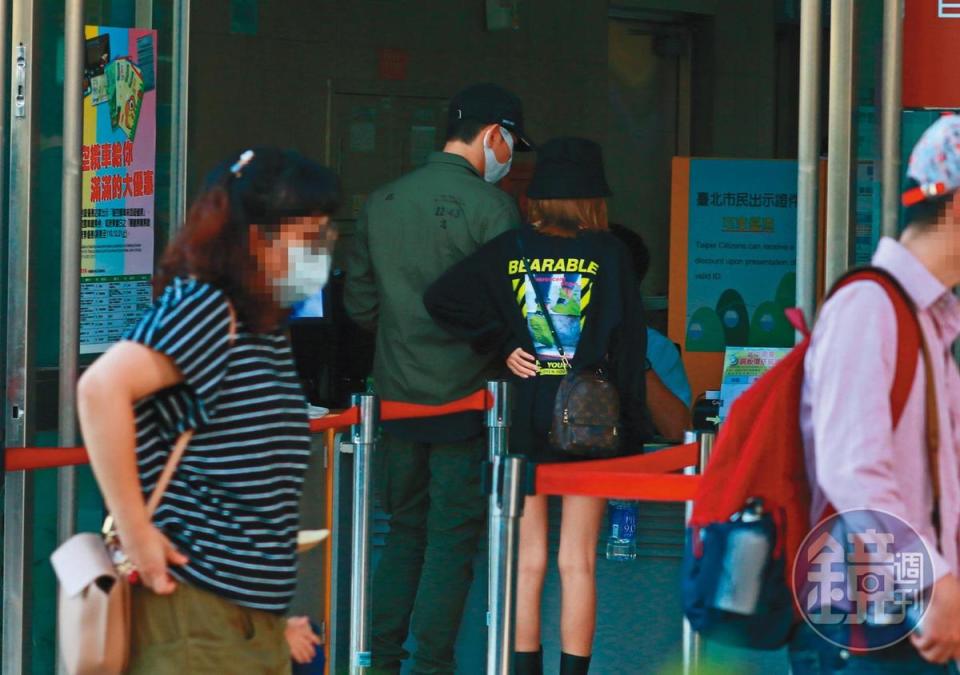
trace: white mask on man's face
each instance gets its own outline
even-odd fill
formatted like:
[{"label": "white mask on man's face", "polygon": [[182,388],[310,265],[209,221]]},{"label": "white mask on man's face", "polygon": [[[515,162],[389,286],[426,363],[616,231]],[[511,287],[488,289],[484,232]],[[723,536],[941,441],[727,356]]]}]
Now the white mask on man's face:
[{"label": "white mask on man's face", "polygon": [[326,285],[332,264],[332,255],[328,249],[324,249],[319,253],[315,253],[309,246],[301,244],[287,246],[287,272],[285,276],[274,281],[274,295],[283,306],[288,307],[315,294]]},{"label": "white mask on man's face", "polygon": [[501,134],[509,149],[509,156],[505,164],[498,160],[494,151],[490,145],[489,140],[492,130],[488,131],[483,141],[485,159],[484,178],[486,182],[493,184],[497,183],[509,173],[512,164],[514,144],[512,134],[502,127],[498,127]]}]

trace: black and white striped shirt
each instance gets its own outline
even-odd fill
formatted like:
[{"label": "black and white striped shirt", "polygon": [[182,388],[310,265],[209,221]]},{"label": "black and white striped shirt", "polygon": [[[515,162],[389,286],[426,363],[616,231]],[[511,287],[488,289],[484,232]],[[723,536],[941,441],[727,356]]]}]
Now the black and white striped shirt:
[{"label": "black and white striped shirt", "polygon": [[285,612],[293,594],[296,577],[296,541],[300,496],[309,453],[309,433],[306,403],[294,366],[287,336],[281,332],[262,334],[247,332],[241,322],[232,340],[230,334],[230,310],[226,296],[212,285],[188,279],[176,279],[126,337],[172,358],[184,377],[183,383],[140,400],[135,406],[139,473],[145,496],[151,493],[178,435],[187,428],[196,430],[153,521],[191,560],[185,567],[171,568],[173,576],[244,606],[279,613]]}]

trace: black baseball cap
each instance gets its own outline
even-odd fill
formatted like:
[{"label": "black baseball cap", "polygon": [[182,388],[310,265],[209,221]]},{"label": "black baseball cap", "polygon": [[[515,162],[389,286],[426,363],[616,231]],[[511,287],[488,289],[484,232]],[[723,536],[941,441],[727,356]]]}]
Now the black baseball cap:
[{"label": "black baseball cap", "polygon": [[606,180],[601,147],[593,141],[587,139],[574,137],[564,137],[549,140],[539,148],[533,177],[527,191],[527,197],[533,199],[581,199],[606,197],[612,194]]},{"label": "black baseball cap", "polygon": [[518,97],[511,92],[495,84],[489,83],[482,83],[469,86],[456,94],[450,101],[448,115],[448,133],[462,120],[471,120],[486,124],[498,124],[514,134],[517,140],[514,148],[518,151],[530,151],[535,147],[524,132],[522,103]]}]

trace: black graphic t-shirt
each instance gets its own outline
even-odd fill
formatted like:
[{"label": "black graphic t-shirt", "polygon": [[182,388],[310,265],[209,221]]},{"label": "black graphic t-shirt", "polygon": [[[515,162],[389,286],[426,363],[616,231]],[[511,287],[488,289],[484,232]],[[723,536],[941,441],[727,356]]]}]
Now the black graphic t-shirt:
[{"label": "black graphic t-shirt", "polygon": [[[511,436],[511,452],[520,452],[537,461],[553,461],[562,458],[550,449],[546,438],[557,388],[567,369],[596,367],[608,357],[612,376],[621,394],[624,424],[631,449],[639,450],[648,434],[644,424],[646,328],[634,271],[627,249],[608,232],[585,232],[574,238],[542,235],[528,226],[517,232],[504,233],[443,275],[427,291],[423,300],[432,317],[451,333],[470,342],[480,353],[496,352],[504,359],[517,347],[537,356],[540,376],[523,380],[511,376],[515,394],[515,413]],[[543,309],[548,312],[557,336],[551,331]],[[545,308],[537,300],[538,291]]]},{"label": "black graphic t-shirt", "polygon": [[528,329],[541,370],[541,375],[565,375],[567,367],[565,362],[570,362],[575,356],[592,296],[592,287],[600,266],[596,261],[579,258],[531,258],[529,271],[524,260],[511,261],[510,268],[516,267],[515,275],[511,282]]}]

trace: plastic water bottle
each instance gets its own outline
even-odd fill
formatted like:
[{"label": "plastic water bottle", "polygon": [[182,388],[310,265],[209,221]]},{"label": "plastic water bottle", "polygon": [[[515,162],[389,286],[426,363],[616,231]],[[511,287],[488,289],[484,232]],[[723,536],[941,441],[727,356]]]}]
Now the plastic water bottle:
[{"label": "plastic water bottle", "polygon": [[765,513],[762,500],[751,496],[743,509],[731,517],[720,574],[717,580],[712,606],[718,609],[742,615],[754,615],[757,609],[765,578],[764,573],[768,563],[772,546],[771,531],[762,523]]},{"label": "plastic water bottle", "polygon": [[610,531],[607,542],[606,557],[609,560],[626,561],[633,560],[637,557],[636,542],[637,510],[636,502],[620,500],[610,500],[609,505],[609,515]]}]

